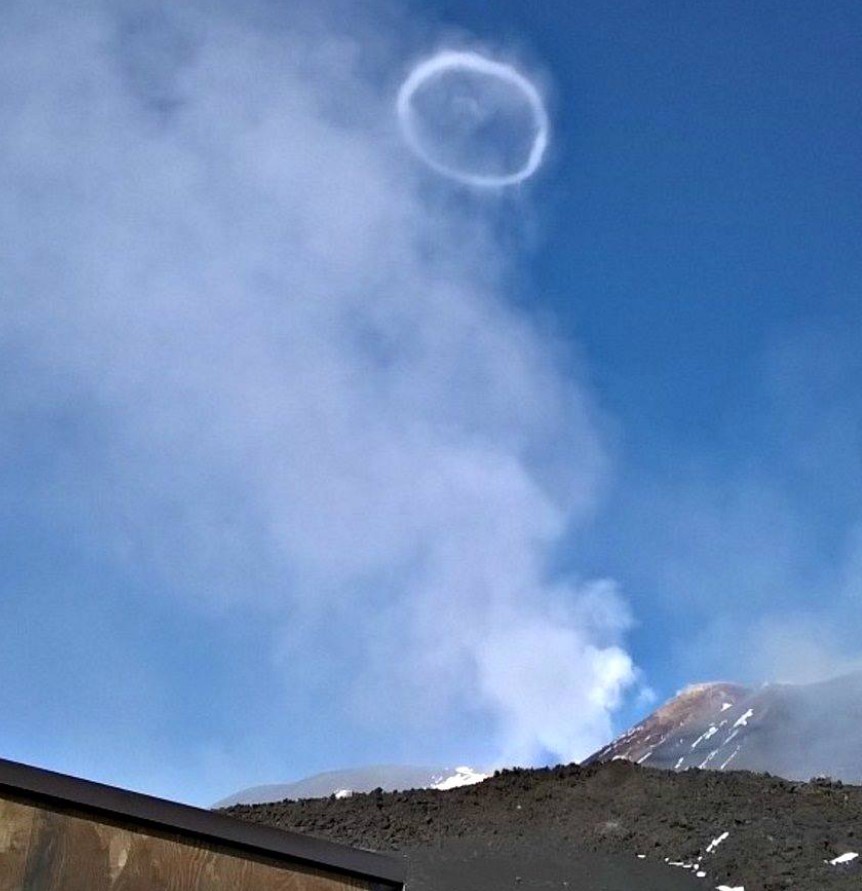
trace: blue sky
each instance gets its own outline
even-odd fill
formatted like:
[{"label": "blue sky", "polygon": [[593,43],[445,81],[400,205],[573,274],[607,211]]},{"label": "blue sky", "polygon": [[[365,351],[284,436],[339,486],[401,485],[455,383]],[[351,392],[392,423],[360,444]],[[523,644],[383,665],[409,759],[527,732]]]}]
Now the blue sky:
[{"label": "blue sky", "polygon": [[[12,3],[0,45],[0,189],[9,199],[0,212],[0,649],[0,755],[204,805],[239,787],[364,763],[486,764],[577,757],[686,683],[708,679],[806,681],[858,666],[862,599],[862,253],[861,11],[857,3],[559,3],[298,3],[82,4],[45,3]],[[444,47],[472,51],[515,65],[543,91],[552,133],[544,165],[526,185],[496,192],[470,190],[434,174],[409,152],[394,117],[395,92],[412,65]]]}]

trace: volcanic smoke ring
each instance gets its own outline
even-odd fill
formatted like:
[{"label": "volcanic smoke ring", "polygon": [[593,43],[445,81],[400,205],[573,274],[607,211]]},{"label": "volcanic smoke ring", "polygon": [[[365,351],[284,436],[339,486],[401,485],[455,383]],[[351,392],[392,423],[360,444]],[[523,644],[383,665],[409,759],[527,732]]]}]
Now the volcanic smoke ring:
[{"label": "volcanic smoke ring", "polygon": [[[498,187],[517,184],[531,177],[541,164],[548,144],[549,123],[547,113],[540,94],[534,84],[509,64],[494,61],[474,52],[443,51],[419,64],[413,69],[400,88],[397,99],[397,113],[405,138],[414,152],[433,169],[446,176],[470,185],[482,187]],[[511,173],[500,175],[486,175],[469,173],[439,162],[425,150],[415,130],[412,100],[415,93],[429,79],[443,71],[464,70],[495,77],[517,88],[527,100],[534,117],[536,132],[527,160],[521,168]]]}]

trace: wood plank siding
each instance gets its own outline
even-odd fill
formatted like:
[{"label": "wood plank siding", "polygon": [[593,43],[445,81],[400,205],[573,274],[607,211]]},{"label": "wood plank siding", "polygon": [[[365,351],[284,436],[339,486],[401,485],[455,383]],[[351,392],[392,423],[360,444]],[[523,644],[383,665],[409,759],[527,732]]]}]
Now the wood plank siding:
[{"label": "wood plank siding", "polygon": [[[78,800],[33,798],[32,790],[0,785],[0,891],[402,891],[396,874],[399,866],[381,857],[382,877],[361,874],[375,855],[280,832],[274,837],[269,830],[245,824],[206,812],[125,792],[123,813],[87,808],[88,794],[76,796]],[[149,816],[154,803],[164,805],[164,819],[159,825],[134,817],[136,802],[150,807],[141,809]],[[105,788],[71,779],[71,788],[98,795]],[[194,834],[188,826],[196,821],[205,831]],[[351,872],[351,856],[358,858],[359,872]],[[40,772],[39,780],[58,776]],[[229,837],[220,841],[217,829]],[[318,857],[313,863],[309,850]]]}]

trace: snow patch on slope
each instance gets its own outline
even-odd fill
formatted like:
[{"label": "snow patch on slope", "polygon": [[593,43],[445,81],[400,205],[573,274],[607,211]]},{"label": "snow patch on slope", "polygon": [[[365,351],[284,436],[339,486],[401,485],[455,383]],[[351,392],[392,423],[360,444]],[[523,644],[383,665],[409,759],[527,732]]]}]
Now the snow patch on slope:
[{"label": "snow patch on slope", "polygon": [[455,773],[434,783],[430,788],[441,790],[447,790],[475,784],[487,779],[490,775],[476,771],[469,767],[465,766],[455,767]]},{"label": "snow patch on slope", "polygon": [[747,726],[748,720],[750,718],[754,715],[754,710],[750,707],[742,716],[737,719],[733,726],[734,728]]}]

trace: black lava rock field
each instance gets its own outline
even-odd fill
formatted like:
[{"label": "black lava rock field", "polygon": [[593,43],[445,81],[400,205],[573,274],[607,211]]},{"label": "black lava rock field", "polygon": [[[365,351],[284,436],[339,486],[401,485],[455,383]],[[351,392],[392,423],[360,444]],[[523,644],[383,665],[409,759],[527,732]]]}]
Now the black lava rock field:
[{"label": "black lava rock field", "polygon": [[419,790],[232,807],[224,811],[233,816],[400,856],[407,861],[409,891],[529,891],[555,888],[570,891],[667,891],[724,888],[751,891],[862,889],[862,856],[831,864],[836,858],[862,851],[862,788],[822,779],[806,783],[746,772],[719,772],[693,769],[678,773],[643,767],[620,760],[602,764],[502,771],[480,784],[445,791]]}]

